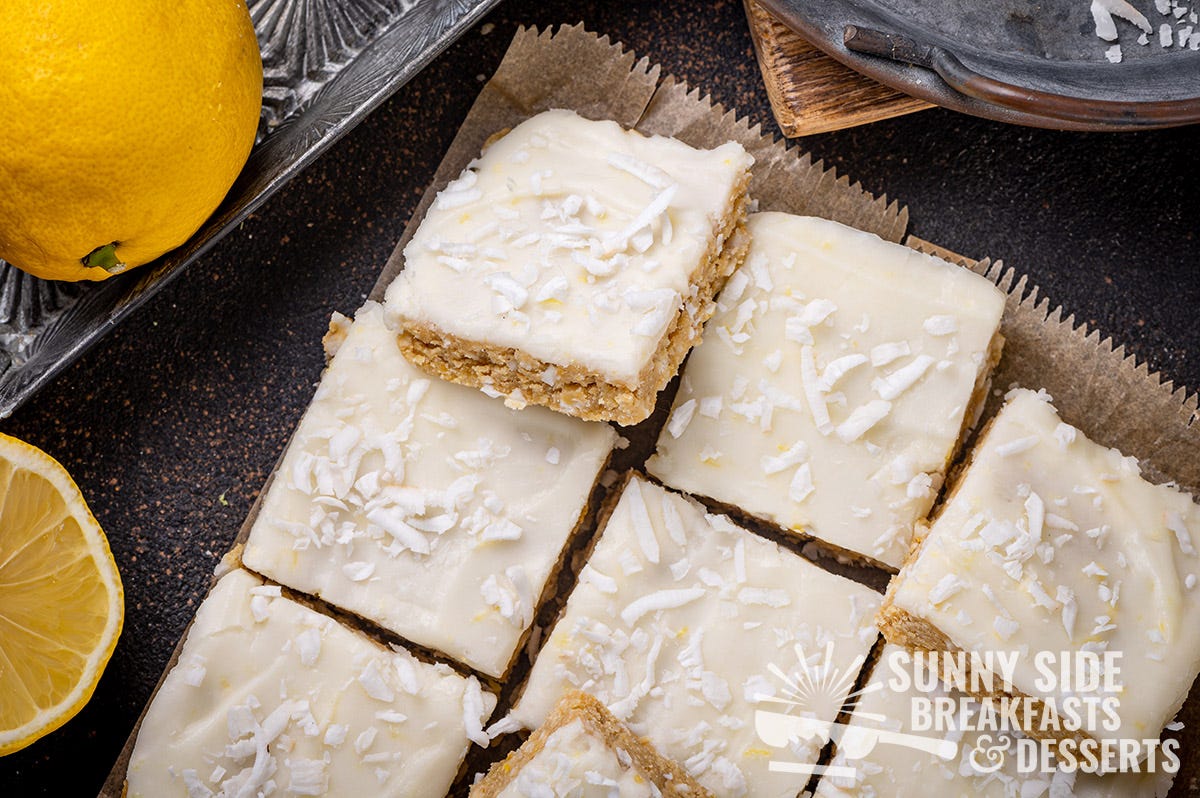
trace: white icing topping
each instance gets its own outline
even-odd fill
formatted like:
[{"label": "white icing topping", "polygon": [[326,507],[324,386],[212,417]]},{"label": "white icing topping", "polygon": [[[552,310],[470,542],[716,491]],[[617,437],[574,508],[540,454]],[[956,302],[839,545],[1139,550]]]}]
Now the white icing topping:
[{"label": "white icing topping", "polygon": [[909,549],[914,523],[928,514],[955,446],[1004,306],[1004,295],[988,281],[970,271],[829,221],[761,212],[748,220],[753,242],[744,267],[730,278],[700,346],[689,357],[668,429],[646,467],[672,487],[714,498],[789,529],[800,531],[898,568]]},{"label": "white icing topping", "polygon": [[[1200,668],[1200,628],[1193,621],[1200,608],[1200,596],[1187,589],[1187,576],[1200,568],[1200,559],[1190,542],[1190,528],[1200,528],[1200,514],[1189,496],[1165,486],[1155,486],[1143,480],[1131,460],[1066,429],[1051,406],[1031,391],[1014,391],[976,450],[964,478],[934,523],[917,559],[907,566],[894,593],[895,605],[934,624],[958,646],[975,651],[1014,649],[1031,652],[1103,651],[1117,654],[1116,693],[1119,728],[1087,728],[1097,738],[1154,738],[1175,712]],[[1072,685],[1046,684],[1030,655],[1018,659],[1013,685],[1024,694],[1064,700]],[[999,618],[992,626],[970,621],[989,617]],[[948,579],[959,589],[947,591]]]},{"label": "white icing topping", "polygon": [[603,738],[591,732],[577,719],[554,730],[545,740],[540,750],[522,766],[511,782],[497,794],[497,798],[607,798],[611,796],[622,798],[657,798],[661,795],[650,779],[639,772],[626,752],[609,747]]},{"label": "white icing topping", "polygon": [[367,304],[348,331],[286,453],[252,529],[243,557],[248,567],[370,619],[415,642],[444,652],[487,674],[502,675],[533,616],[534,606],[617,436],[607,425],[586,423],[538,407],[515,412],[471,389],[427,378],[403,359],[378,305]]},{"label": "white icing topping", "polygon": [[[877,593],[831,574],[703,509],[693,502],[634,476],[616,505],[577,586],[537,660],[513,717],[529,729],[542,723],[564,691],[575,686],[596,695],[638,735],[681,764],[717,795],[793,798],[808,779],[806,775],[771,773],[770,757],[814,763],[821,745],[815,738],[778,752],[764,745],[754,731],[754,717],[766,685],[784,686],[768,669],[773,664],[794,676],[798,667],[797,646],[814,665],[833,644],[833,665],[849,673],[846,683],[833,689],[842,696],[853,682],[857,656],[865,655],[877,635],[870,621],[880,602]],[[639,529],[647,520],[659,547],[656,563],[647,558]],[[829,721],[836,714],[840,698],[812,710]],[[635,560],[636,572],[629,576],[624,564]]]},{"label": "white icing topping", "polygon": [[[287,599],[240,568],[222,577],[199,609],[180,656],[180,664],[169,672],[144,718],[127,770],[129,798],[146,798],[186,794],[190,796],[317,795],[333,794],[364,795],[443,794],[454,779],[466,751],[468,736],[495,707],[495,696],[481,691],[477,680],[460,677],[444,667],[420,663],[404,650],[388,651],[356,632]],[[266,619],[257,622],[250,607],[255,599],[268,603]],[[415,682],[413,691],[402,689],[402,670]],[[205,663],[207,674],[197,681],[195,663]],[[463,713],[469,695],[471,711]]]},{"label": "white icing topping", "polygon": [[561,366],[579,364],[613,382],[631,387],[659,349],[666,329],[692,292],[691,278],[731,209],[731,195],[753,160],[733,141],[710,151],[697,150],[676,140],[624,131],[616,123],[588,121],[569,111],[555,110],[528,119],[495,142],[460,177],[441,192],[405,251],[406,268],[387,292],[388,308],[402,319],[430,325],[464,339],[519,349],[545,362]]}]

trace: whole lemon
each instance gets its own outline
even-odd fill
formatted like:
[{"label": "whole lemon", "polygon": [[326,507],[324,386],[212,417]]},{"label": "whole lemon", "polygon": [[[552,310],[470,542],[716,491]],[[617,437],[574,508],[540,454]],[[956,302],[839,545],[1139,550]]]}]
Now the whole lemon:
[{"label": "whole lemon", "polygon": [[251,18],[243,0],[5,0],[0,19],[0,40],[6,43],[0,62],[0,105],[6,117],[0,127],[0,258],[39,277],[62,280],[99,280],[150,261],[186,241],[218,206],[246,161],[254,141],[261,106],[262,66]]}]

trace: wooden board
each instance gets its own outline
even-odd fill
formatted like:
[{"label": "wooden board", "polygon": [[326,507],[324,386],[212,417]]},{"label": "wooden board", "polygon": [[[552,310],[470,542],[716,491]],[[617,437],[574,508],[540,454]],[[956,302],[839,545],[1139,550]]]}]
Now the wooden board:
[{"label": "wooden board", "polygon": [[755,49],[775,118],[784,135],[791,138],[833,131],[899,116],[932,107],[929,103],[898,92],[852,70],[826,55],[781,22],[755,0],[744,0]]}]

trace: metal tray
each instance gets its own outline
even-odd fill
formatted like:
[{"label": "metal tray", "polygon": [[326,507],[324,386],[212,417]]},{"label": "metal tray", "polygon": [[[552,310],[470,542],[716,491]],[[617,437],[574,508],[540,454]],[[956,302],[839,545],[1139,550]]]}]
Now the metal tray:
[{"label": "metal tray", "polygon": [[[1127,130],[1170,126],[1200,121],[1200,52],[1174,42],[1168,49],[1159,45],[1159,25],[1168,24],[1174,36],[1193,22],[1160,14],[1153,0],[1129,0],[1154,27],[1146,45],[1138,44],[1139,29],[1119,18],[1117,43],[1098,39],[1088,0],[999,0],[987,3],[963,3],[958,0],[760,0],[772,13],[830,56],[888,86],[944,107],[987,118],[1047,128],[1082,130]],[[1111,64],[1104,53],[1114,43],[1121,44],[1122,62]]]},{"label": "metal tray", "polygon": [[0,418],[5,417],[213,245],[407,81],[500,0],[250,0],[249,5],[263,58],[264,74],[263,106],[257,141],[245,167],[219,209],[190,240],[153,263],[101,283],[64,283],[39,280],[0,260]]}]

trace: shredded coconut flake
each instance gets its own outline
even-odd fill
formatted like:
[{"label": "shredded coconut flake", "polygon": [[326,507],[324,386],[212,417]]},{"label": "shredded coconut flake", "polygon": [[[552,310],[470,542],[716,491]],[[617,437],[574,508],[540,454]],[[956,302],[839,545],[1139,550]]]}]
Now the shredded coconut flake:
[{"label": "shredded coconut flake", "polygon": [[934,606],[938,606],[959,592],[967,586],[965,581],[954,574],[946,574],[939,581],[930,591],[928,596],[930,603]]},{"label": "shredded coconut flake", "polygon": [[857,440],[881,421],[889,414],[892,406],[891,402],[884,400],[873,400],[855,409],[847,419],[836,428],[836,434],[844,443],[851,443]]},{"label": "shredded coconut flake", "polygon": [[663,610],[679,608],[698,600],[705,595],[705,589],[700,587],[679,589],[664,589],[643,596],[628,604],[620,613],[623,622],[628,626],[633,626],[643,615]]},{"label": "shredded coconut flake", "polygon": [[993,622],[994,629],[1000,638],[1005,641],[1009,640],[1020,628],[1020,624],[1016,621],[1010,618],[1006,618],[998,615]]},{"label": "shredded coconut flake", "polygon": [[738,601],[747,605],[769,606],[775,608],[785,607],[791,604],[791,598],[785,590],[754,587],[743,587],[737,594]]},{"label": "shredded coconut flake", "polygon": [[486,733],[491,741],[502,735],[516,732],[522,730],[522,725],[509,715],[497,721],[487,728]]},{"label": "shredded coconut flake", "polygon": [[669,498],[664,498],[661,504],[661,508],[664,524],[669,537],[677,546],[684,547],[687,543],[687,538],[681,516],[674,504]]},{"label": "shredded coconut flake", "polygon": [[606,162],[612,167],[630,174],[653,188],[661,190],[673,184],[670,175],[660,168],[624,153],[612,153],[607,156]]},{"label": "shredded coconut flake", "polygon": [[950,315],[933,315],[923,321],[923,328],[929,335],[937,337],[950,335],[958,331],[957,317]]},{"label": "shredded coconut flake", "polygon": [[176,668],[180,679],[189,686],[196,687],[202,684],[206,674],[205,657],[198,655],[193,655],[186,663],[182,662]]},{"label": "shredded coconut flake", "polygon": [[347,579],[354,582],[359,582],[364,581],[372,576],[375,569],[375,563],[366,561],[353,561],[344,564],[342,567],[342,572]]},{"label": "shredded coconut flake", "polygon": [[631,329],[635,334],[647,337],[658,338],[664,333],[669,322],[675,316],[681,301],[680,295],[671,289],[626,289],[622,296],[625,303],[634,312],[643,314]]},{"label": "shredded coconut flake", "polygon": [[875,346],[871,349],[870,356],[872,366],[877,367],[882,367],[892,362],[901,357],[911,354],[910,344],[906,341],[899,341],[880,344]]},{"label": "shredded coconut flake", "polygon": [[359,675],[358,681],[368,696],[376,700],[391,703],[395,698],[395,693],[388,685],[384,679],[377,660],[371,659]]},{"label": "shredded coconut flake", "polygon": [[1038,444],[1039,440],[1038,436],[1034,435],[1030,435],[1013,440],[996,446],[994,450],[996,455],[1002,457],[1007,457],[1022,453],[1032,448]]},{"label": "shredded coconut flake", "polygon": [[632,520],[637,540],[644,557],[651,563],[657,564],[660,560],[660,549],[644,498],[636,478],[627,484],[626,493],[630,499]]},{"label": "shredded coconut flake", "polygon": [[463,717],[464,729],[469,740],[484,748],[490,744],[490,739],[483,729],[482,724],[484,717],[484,706],[481,685],[474,676],[468,678],[463,694]]},{"label": "shredded coconut flake", "polygon": [[542,303],[552,301],[561,301],[566,298],[569,291],[569,283],[566,277],[561,275],[557,275],[549,280],[539,289],[534,298],[535,302]]},{"label": "shredded coconut flake", "polygon": [[688,399],[673,410],[667,425],[667,429],[673,438],[677,439],[682,436],[685,431],[690,424],[697,408],[697,403],[695,399]]},{"label": "shredded coconut flake", "polygon": [[1074,592],[1068,587],[1061,585],[1057,587],[1055,599],[1062,605],[1061,611],[1062,621],[1065,630],[1069,639],[1073,638],[1074,630],[1078,607]]},{"label": "shredded coconut flake", "polygon": [[1197,551],[1194,547],[1191,536],[1183,517],[1179,512],[1171,511],[1166,514],[1166,524],[1169,530],[1173,532],[1175,536],[1181,552],[1186,555],[1195,556]]},{"label": "shredded coconut flake", "polygon": [[324,745],[331,747],[337,747],[343,744],[347,736],[349,725],[332,723],[326,729],[323,739]]},{"label": "shredded coconut flake", "polygon": [[821,373],[820,386],[822,390],[828,392],[840,381],[843,376],[853,369],[868,362],[867,356],[860,354],[852,354],[837,358],[829,363]]},{"label": "shredded coconut flake", "polygon": [[327,794],[329,778],[325,771],[326,764],[324,760],[301,758],[289,758],[287,763],[290,771],[290,782],[287,788],[292,796],[321,796]]},{"label": "shredded coconut flake", "polygon": [[797,318],[799,324],[805,327],[813,327],[826,321],[837,309],[837,305],[830,300],[817,298],[804,305]]},{"label": "shredded coconut flake", "polygon": [[429,554],[431,550],[430,543],[427,538],[407,522],[398,510],[390,508],[379,507],[371,510],[366,515],[367,520],[379,527],[393,537],[399,546],[418,554]]},{"label": "shredded coconut flake", "polygon": [[251,596],[249,607],[253,618],[256,623],[261,623],[267,620],[269,616],[269,600],[265,596],[259,595]]},{"label": "shredded coconut flake", "polygon": [[828,435],[833,429],[826,404],[826,399],[820,387],[820,380],[816,370],[814,352],[812,346],[804,346],[801,351],[801,376],[804,392],[817,430],[823,435]]},{"label": "shredded coconut flake", "polygon": [[522,528],[507,518],[495,518],[486,525],[480,535],[481,542],[505,541],[519,540],[523,534]]},{"label": "shredded coconut flake", "polygon": [[315,664],[320,654],[321,648],[321,635],[319,630],[315,628],[309,628],[296,636],[296,644],[299,657],[302,665],[311,666]]},{"label": "shredded coconut flake", "polygon": [[606,594],[615,594],[618,590],[618,585],[615,579],[600,572],[589,563],[584,566],[581,572],[580,577],[581,581],[590,584],[600,592]]},{"label": "shredded coconut flake", "polygon": [[920,380],[934,362],[932,356],[921,354],[904,366],[883,377],[875,379],[872,383],[872,387],[883,400],[894,400]]},{"label": "shredded coconut flake", "polygon": [[789,497],[793,502],[801,503],[815,490],[813,482],[810,465],[807,463],[803,463],[797,469],[789,485]]},{"label": "shredded coconut flake", "polygon": [[765,475],[772,475],[778,473],[807,460],[809,456],[809,450],[807,445],[803,440],[799,440],[778,456],[766,456],[761,459],[761,468]]},{"label": "shredded coconut flake", "polygon": [[401,690],[410,695],[417,695],[420,691],[420,682],[416,668],[415,660],[409,655],[395,660],[395,671]]},{"label": "shredded coconut flake", "polygon": [[1125,0],[1093,0],[1091,7],[1093,18],[1096,25],[1096,35],[1107,41],[1114,41],[1117,37],[1116,27],[1112,17],[1116,16],[1135,25],[1144,32],[1148,34],[1154,30],[1144,14]]}]

